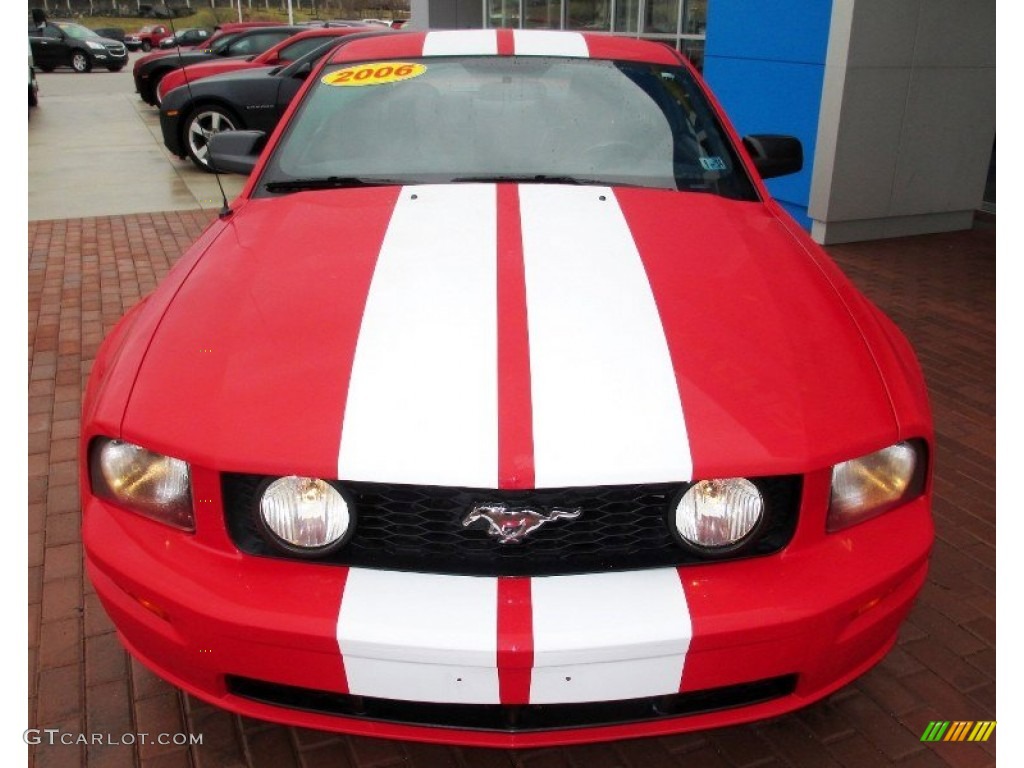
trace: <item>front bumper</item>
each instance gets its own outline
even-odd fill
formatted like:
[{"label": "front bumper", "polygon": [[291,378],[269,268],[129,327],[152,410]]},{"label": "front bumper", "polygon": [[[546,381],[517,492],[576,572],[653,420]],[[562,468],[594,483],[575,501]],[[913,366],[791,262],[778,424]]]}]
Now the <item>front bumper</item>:
[{"label": "front bumper", "polygon": [[169,115],[162,104],[159,118],[160,122],[161,133],[165,147],[173,154],[184,159],[188,155],[183,143],[179,126],[179,121],[183,116],[176,111],[174,116]]},{"label": "front bumper", "polygon": [[93,50],[89,51],[95,61],[105,66],[122,66],[126,64],[128,60],[126,50],[114,51],[108,49],[103,51]]},{"label": "front bumper", "polygon": [[[525,579],[443,576],[296,563],[237,554],[221,529],[201,525],[197,535],[184,534],[107,505],[86,493],[83,526],[89,576],[128,649],[165,679],[203,699],[245,715],[301,726],[365,735],[493,747],[534,747],[656,735],[715,727],[774,716],[807,705],[853,680],[885,655],[925,578],[933,533],[927,496],[839,534],[824,535],[825,475],[807,479],[800,527],[788,548],[777,555],[725,563],[639,571]],[[197,506],[220,509],[219,489],[214,479],[194,477]]]}]

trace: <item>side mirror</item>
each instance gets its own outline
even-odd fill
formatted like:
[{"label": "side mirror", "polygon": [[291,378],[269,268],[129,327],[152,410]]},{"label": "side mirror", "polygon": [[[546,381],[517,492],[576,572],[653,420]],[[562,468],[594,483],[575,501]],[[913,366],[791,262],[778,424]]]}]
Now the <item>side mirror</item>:
[{"label": "side mirror", "polygon": [[310,74],[312,70],[312,62],[306,62],[296,69],[292,74],[293,77],[300,80],[305,80]]},{"label": "side mirror", "polygon": [[208,148],[211,167],[218,171],[248,175],[254,168],[265,143],[266,135],[264,131],[225,131],[214,135],[209,139]]},{"label": "side mirror", "polygon": [[792,136],[759,134],[743,137],[744,144],[762,178],[772,178],[799,172],[803,166],[803,152],[800,140]]}]

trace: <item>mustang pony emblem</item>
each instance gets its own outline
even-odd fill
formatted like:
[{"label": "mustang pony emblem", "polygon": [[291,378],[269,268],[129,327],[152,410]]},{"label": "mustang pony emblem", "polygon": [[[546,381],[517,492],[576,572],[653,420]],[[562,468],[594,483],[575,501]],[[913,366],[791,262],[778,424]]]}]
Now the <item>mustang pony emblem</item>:
[{"label": "mustang pony emblem", "polygon": [[480,520],[487,521],[489,535],[499,539],[499,544],[518,543],[533,531],[548,522],[561,519],[576,519],[583,513],[581,508],[566,509],[556,507],[546,514],[529,508],[519,509],[511,509],[501,504],[481,504],[475,506],[463,519],[462,523],[465,528]]}]

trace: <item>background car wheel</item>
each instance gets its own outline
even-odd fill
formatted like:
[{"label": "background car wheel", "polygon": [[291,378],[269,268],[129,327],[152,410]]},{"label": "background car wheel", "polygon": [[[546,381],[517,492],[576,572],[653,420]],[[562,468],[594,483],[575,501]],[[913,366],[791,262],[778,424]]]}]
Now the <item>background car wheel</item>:
[{"label": "background car wheel", "polygon": [[88,55],[80,51],[74,51],[71,60],[71,65],[74,71],[78,73],[86,73],[91,71],[92,63]]},{"label": "background car wheel", "polygon": [[141,46],[142,50],[142,51],[147,53],[151,51],[152,47],[151,43],[148,41],[144,41]]},{"label": "background car wheel", "polygon": [[189,115],[184,124],[184,144],[190,158],[197,167],[208,172],[214,172],[209,163],[207,146],[211,137],[216,134],[223,131],[237,130],[243,127],[239,119],[227,109],[217,106],[204,106],[196,109]]}]

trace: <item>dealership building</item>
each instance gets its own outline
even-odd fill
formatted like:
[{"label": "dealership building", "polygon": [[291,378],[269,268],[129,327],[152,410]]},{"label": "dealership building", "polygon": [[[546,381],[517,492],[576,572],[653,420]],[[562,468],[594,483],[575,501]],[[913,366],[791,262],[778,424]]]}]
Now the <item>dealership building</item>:
[{"label": "dealership building", "polygon": [[416,27],[443,28],[542,28],[614,33],[664,42],[685,53],[701,71],[741,135],[767,133],[796,135],[804,146],[805,165],[801,173],[767,181],[771,193],[822,244],[970,228],[982,201],[994,160],[996,104],[995,67],[996,0],[410,0]]}]

